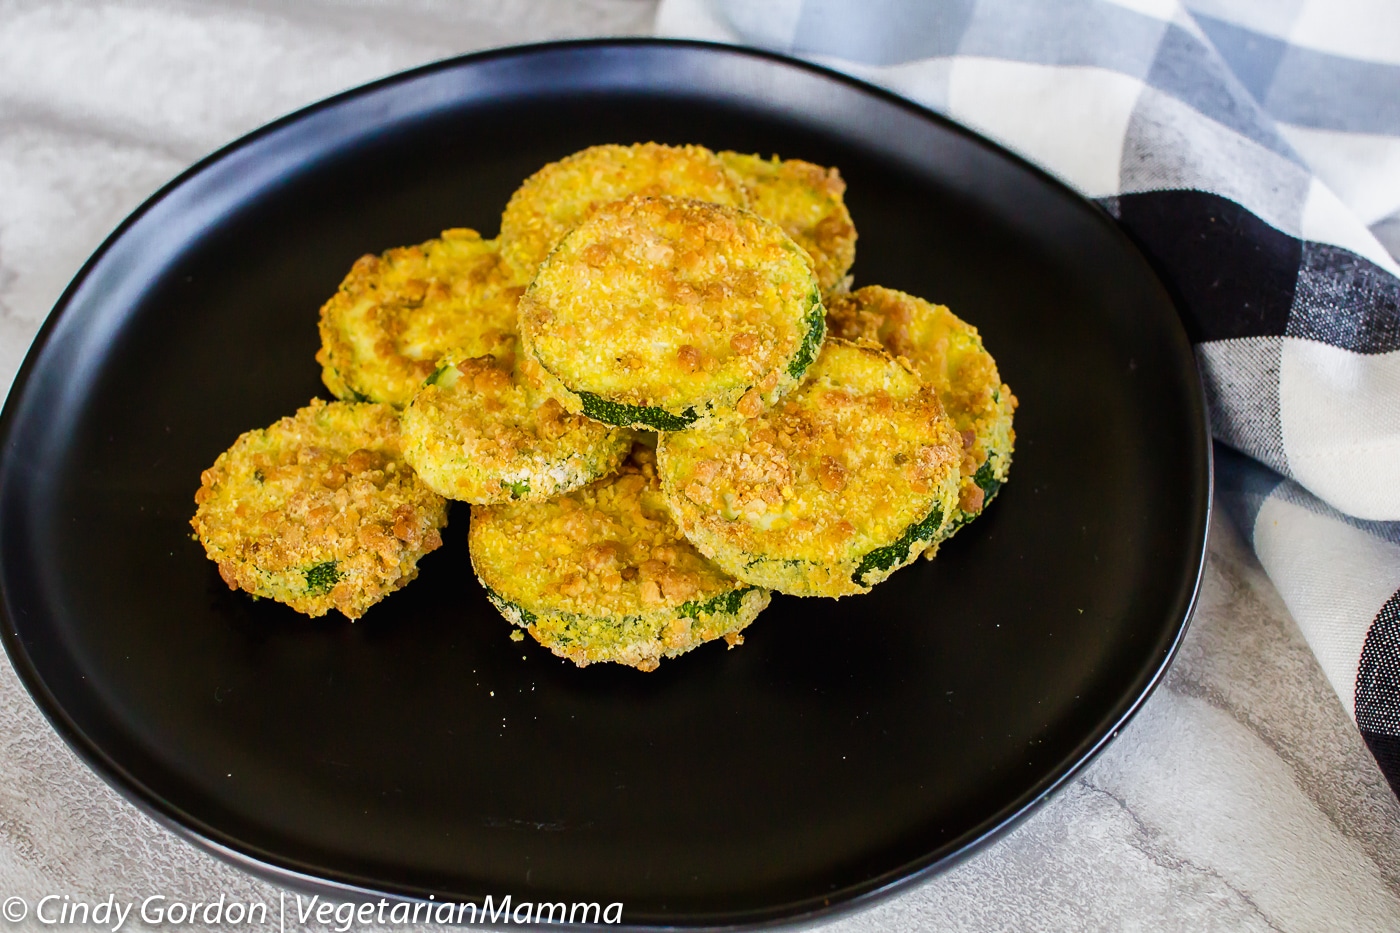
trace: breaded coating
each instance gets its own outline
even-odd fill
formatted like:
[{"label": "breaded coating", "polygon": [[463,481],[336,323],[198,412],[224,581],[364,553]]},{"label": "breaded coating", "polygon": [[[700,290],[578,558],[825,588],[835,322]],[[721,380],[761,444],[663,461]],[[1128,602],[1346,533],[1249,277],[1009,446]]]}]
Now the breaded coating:
[{"label": "breaded coating", "polygon": [[782,227],[787,234],[810,254],[818,281],[824,294],[845,290],[848,284],[848,274],[854,262],[857,232],[844,200],[845,184],[838,170],[795,159],[781,160],[775,155],[770,161],[757,156],[725,151],[717,154],[743,181],[749,201],[749,209]]},{"label": "breaded coating", "polygon": [[696,199],[737,207],[747,207],[746,192],[741,182],[712,151],[698,145],[673,146],[649,143],[627,146],[610,144],[591,147],[549,164],[525,180],[510,199],[501,218],[501,255],[516,284],[527,285],[544,259],[560,240],[600,205],[634,195],[666,195]]},{"label": "breaded coating", "polygon": [[932,388],[877,346],[829,339],[806,382],[776,407],[750,420],[735,420],[707,429],[662,435],[657,452],[663,490],[684,535],[722,568],[744,581],[798,596],[839,596],[864,592],[918,556],[956,514],[962,449],[959,437]]},{"label": "breaded coating", "polygon": [[750,212],[694,200],[634,197],[600,207],[559,244],[522,298],[519,309],[526,369],[570,410],[612,424],[673,432],[734,412],[751,418],[799,384],[825,336],[825,315],[807,254],[776,225]]},{"label": "breaded coating", "polygon": [[[1014,447],[1013,415],[1018,403],[1009,386],[1001,381],[995,361],[985,349],[976,328],[957,317],[948,309],[900,291],[869,285],[846,296],[834,297],[828,304],[828,326],[835,337],[876,342],[909,365],[936,392],[961,435],[963,447],[958,515],[948,530],[948,535],[980,514],[1008,478]],[[937,542],[927,555],[932,558]]]},{"label": "breaded coating", "polygon": [[371,403],[325,402],[313,398],[310,405],[264,429],[246,432],[202,474],[191,525],[228,586],[282,602],[309,616],[322,616],[334,607],[352,620],[417,576],[417,560],[443,543],[438,530],[446,524],[446,502],[426,487],[402,459],[397,415],[390,407]]},{"label": "breaded coating", "polygon": [[582,486],[615,471],[631,447],[632,432],[570,413],[513,366],[514,355],[469,357],[459,352],[446,356],[403,412],[404,457],[430,489],[449,498],[479,504],[545,500]]},{"label": "breaded coating", "polygon": [[436,361],[449,350],[461,349],[473,356],[503,352],[515,331],[515,308],[521,289],[511,286],[501,266],[496,241],[482,239],[475,230],[452,229],[423,244],[392,249],[379,256],[366,255],[356,262],[334,296],[321,308],[320,327],[322,346],[316,358],[323,368],[323,382],[339,399],[379,401],[402,408],[436,367]]},{"label": "breaded coating", "polygon": [[639,443],[618,474],[549,502],[473,507],[470,534],[471,560],[490,600],[510,622],[526,629],[539,643],[581,667],[600,662],[616,662],[646,671],[654,670],[663,657],[676,657],[707,641],[724,638],[732,647],[743,642],[739,634],[770,601],[768,591],[741,583],[721,571],[682,538],[669,513],[657,479],[654,452]]}]

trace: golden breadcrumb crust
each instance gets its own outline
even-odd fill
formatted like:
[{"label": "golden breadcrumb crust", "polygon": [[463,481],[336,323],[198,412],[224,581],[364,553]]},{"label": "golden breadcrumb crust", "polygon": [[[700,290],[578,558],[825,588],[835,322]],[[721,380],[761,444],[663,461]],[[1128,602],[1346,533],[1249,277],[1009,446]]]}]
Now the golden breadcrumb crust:
[{"label": "golden breadcrumb crust", "polygon": [[538,367],[530,371],[571,410],[614,423],[668,430],[682,430],[706,418],[734,410],[754,415],[798,384],[825,332],[824,313],[807,254],[778,227],[750,212],[694,200],[634,197],[600,207],[557,246],[518,306],[525,354]]},{"label": "golden breadcrumb crust", "polygon": [[963,438],[959,516],[949,532],[976,517],[1008,478],[1014,447],[1013,417],[1018,401],[1008,385],[1001,381],[995,361],[985,349],[977,329],[954,315],[946,306],[936,305],[909,294],[879,286],[867,286],[850,294],[832,298],[828,304],[828,325],[833,335],[847,339],[874,341],[908,364],[926,383],[933,387]]},{"label": "golden breadcrumb crust", "polygon": [[404,456],[429,488],[449,498],[479,504],[543,500],[573,490],[616,470],[631,446],[632,432],[570,413],[513,367],[514,355],[469,357],[458,351],[440,360],[438,368],[403,411]]},{"label": "golden breadcrumb crust", "polygon": [[749,201],[749,209],[782,227],[787,234],[810,254],[818,281],[824,294],[845,290],[847,276],[855,260],[857,232],[844,200],[845,184],[838,170],[795,159],[780,160],[776,155],[770,160],[725,150],[717,154],[743,181]]},{"label": "golden breadcrumb crust", "polygon": [[670,515],[657,481],[654,452],[638,444],[618,474],[548,502],[473,507],[470,535],[471,559],[490,599],[511,622],[527,629],[538,642],[579,666],[611,661],[648,671],[656,668],[661,658],[677,656],[707,641],[725,637],[731,647],[743,641],[738,634],[770,600],[766,590],[741,584],[715,567],[682,538]]},{"label": "golden breadcrumb crust", "polygon": [[670,146],[647,142],[629,146],[609,144],[590,147],[547,165],[529,177],[511,197],[501,218],[501,255],[516,284],[525,285],[532,280],[539,265],[570,230],[584,220],[597,206],[633,195],[689,197],[739,208],[748,206],[744,186],[714,153],[700,145]]},{"label": "golden breadcrumb crust", "polygon": [[436,367],[436,361],[449,350],[461,349],[473,356],[501,352],[515,330],[515,305],[521,289],[511,286],[500,264],[496,241],[482,239],[475,230],[452,229],[423,244],[392,249],[379,256],[366,255],[356,262],[334,296],[321,308],[320,327],[322,346],[316,357],[323,368],[323,382],[339,399],[381,401],[402,408]]},{"label": "golden breadcrumb crust", "polygon": [[202,474],[191,525],[228,586],[282,602],[305,614],[319,617],[335,607],[352,620],[416,576],[418,558],[442,545],[439,529],[446,524],[446,501],[426,488],[401,457],[398,418],[390,407],[371,403],[325,402],[313,398],[310,405],[264,429],[246,432]]},{"label": "golden breadcrumb crust", "polygon": [[838,596],[863,592],[918,556],[956,512],[962,443],[932,389],[878,347],[829,339],[805,383],[776,407],[751,420],[733,420],[711,428],[661,436],[657,454],[664,493],[685,536],[723,569],[744,581],[798,596]]}]

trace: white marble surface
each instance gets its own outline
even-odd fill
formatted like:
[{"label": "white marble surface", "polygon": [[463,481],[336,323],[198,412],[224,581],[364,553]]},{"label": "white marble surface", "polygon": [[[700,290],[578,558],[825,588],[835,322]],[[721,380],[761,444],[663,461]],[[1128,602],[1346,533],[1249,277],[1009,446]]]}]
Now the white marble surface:
[{"label": "white marble surface", "polygon": [[[828,930],[1179,930],[1392,931],[1400,929],[1400,809],[1273,589],[1233,529],[1217,519],[1199,614],[1168,680],[1114,744],[1080,777],[1011,835],[955,868],[867,909],[824,925]],[[67,2],[0,0],[0,387],[7,387],[40,322],[80,264],[127,212],[190,162],[263,122],[340,89],[416,64],[475,48],[562,36],[648,32],[653,8],[649,0],[363,0],[352,2],[249,0],[211,4],[170,0]],[[56,893],[91,899],[163,893],[173,898],[277,901],[278,891],[206,855],[150,821],[89,772],[68,750],[33,705],[6,660],[0,660],[0,898]],[[44,929],[30,919],[1,929]]]}]

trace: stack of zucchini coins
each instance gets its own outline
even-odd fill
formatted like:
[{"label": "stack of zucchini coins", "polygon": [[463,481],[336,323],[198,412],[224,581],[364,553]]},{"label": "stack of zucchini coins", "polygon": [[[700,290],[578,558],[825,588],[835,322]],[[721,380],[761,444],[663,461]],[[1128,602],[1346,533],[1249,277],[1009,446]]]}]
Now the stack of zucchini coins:
[{"label": "stack of zucchini coins", "polygon": [[[856,237],[838,171],[804,162],[650,143],[591,147],[544,167],[525,181],[507,204],[496,241],[467,230],[446,230],[441,239],[360,259],[321,315],[323,381],[343,404],[400,413],[393,451],[421,495],[470,502],[470,558],[490,600],[506,618],[558,655],[583,666],[607,660],[646,670],[710,640],[736,644],[774,592],[835,597],[865,592],[975,518],[1005,482],[1012,454],[1014,398],[973,328],[939,305],[876,285],[850,291]],[[237,492],[224,494],[217,521],[203,487],[194,526],[229,583],[316,615],[334,606],[353,617],[411,575],[407,556],[392,584],[369,576],[362,591],[343,573],[327,584],[314,568],[388,564],[395,554],[368,526],[344,518],[341,550],[327,560],[299,554],[292,575],[264,566],[269,531],[238,519]],[[307,524],[310,512],[283,504],[276,511]],[[416,539],[420,552],[433,543],[440,520]]]}]

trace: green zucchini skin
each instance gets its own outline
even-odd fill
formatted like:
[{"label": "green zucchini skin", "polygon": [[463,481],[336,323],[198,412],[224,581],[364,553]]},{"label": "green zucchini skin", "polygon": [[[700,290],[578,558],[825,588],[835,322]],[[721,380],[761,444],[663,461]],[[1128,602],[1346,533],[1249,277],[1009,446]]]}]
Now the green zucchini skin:
[{"label": "green zucchini skin", "polygon": [[848,293],[828,297],[828,324],[835,337],[878,343],[893,355],[903,358],[937,393],[964,439],[959,500],[944,531],[930,543],[924,554],[932,559],[940,543],[979,516],[1008,479],[1015,442],[1014,415],[1018,402],[1009,385],[1003,383],[996,364],[976,328],[948,309],[907,293],[872,284]]},{"label": "green zucchini skin", "polygon": [[862,593],[914,559],[942,534],[957,509],[962,441],[930,386],[878,347],[835,339],[826,342],[804,385],[780,405],[749,420],[724,422],[711,429],[662,436],[658,444],[658,466],[671,514],[690,542],[733,577],[790,595],[838,597]]},{"label": "green zucchini skin", "polygon": [[[736,393],[730,402],[713,402],[700,406],[690,406],[678,411],[655,406],[642,406],[604,398],[592,392],[571,390],[556,374],[549,370],[537,359],[533,359],[532,373],[567,409],[603,423],[623,428],[671,433],[704,427],[733,414],[733,406],[749,391],[758,387],[749,386]],[[801,344],[785,367],[773,390],[763,395],[765,405],[771,405],[801,383],[818,356],[827,335],[826,315],[819,291],[814,289],[808,296],[808,307],[803,319],[807,329]]]},{"label": "green zucchini skin", "polygon": [[769,591],[740,581],[720,569],[689,545],[672,522],[654,470],[655,451],[644,444],[637,444],[618,473],[556,499],[473,507],[469,543],[472,566],[490,601],[505,618],[557,655],[582,666],[605,661],[653,671],[662,659],[678,656],[706,642],[722,638],[732,646],[740,642],[739,634],[770,601]]},{"label": "green zucchini skin", "polygon": [[309,616],[319,617],[334,609],[353,620],[416,576],[419,558],[442,545],[440,530],[447,522],[447,503],[425,485],[402,457],[401,427],[397,411],[383,404],[312,399],[309,405],[265,428],[245,432],[202,473],[191,527],[207,556],[217,564],[224,582],[257,598],[271,598]]},{"label": "green zucchini skin", "polygon": [[814,289],[808,299],[808,307],[805,318],[808,327],[806,335],[787,367],[787,372],[790,377],[800,383],[817,357],[827,333],[825,308],[822,303],[820,292]]},{"label": "green zucchini skin", "polygon": [[538,607],[534,610],[504,597],[482,583],[487,598],[506,620],[529,633],[535,640],[555,654],[582,666],[602,660],[615,661],[644,670],[654,669],[657,658],[678,656],[698,646],[702,641],[672,646],[663,644],[666,626],[675,618],[690,619],[703,626],[703,642],[723,638],[736,645],[743,640],[738,636],[770,602],[771,594],[761,587],[743,585],[703,601],[688,601],[669,613],[602,618]]},{"label": "green zucchini skin", "polygon": [[[478,358],[464,360],[458,353],[447,354],[401,413],[405,456],[426,485],[444,497],[478,504],[548,500],[614,472],[631,447],[631,432],[606,426],[594,420],[565,412],[561,404],[535,389],[516,369]],[[506,431],[517,440],[509,445],[495,442]]]},{"label": "green zucchini skin", "polygon": [[584,415],[597,421],[623,427],[671,432],[684,430],[695,424],[701,417],[692,406],[677,414],[661,408],[632,405],[608,400],[589,392],[578,392],[577,395]]},{"label": "green zucchini skin", "polygon": [[[571,412],[620,427],[667,432],[691,430],[739,412],[750,418],[797,387],[816,360],[826,335],[826,311],[809,255],[778,226],[748,211],[663,197],[630,199],[601,207],[552,250],[520,302],[522,346],[533,378]],[[675,229],[677,214],[688,217],[694,229],[744,231],[724,240],[728,264],[709,258],[704,273],[684,273],[680,259],[652,259],[635,244],[649,242],[668,257],[698,256]],[[760,280],[761,298],[743,297],[751,279]],[[697,299],[696,295],[716,288],[721,297]],[[691,298],[674,298],[677,287]]]},{"label": "green zucchini skin", "polygon": [[911,526],[892,544],[872,551],[863,556],[851,578],[854,583],[861,586],[871,586],[889,576],[893,571],[909,563],[922,549],[937,538],[945,525],[944,510],[936,505],[923,520]]}]

